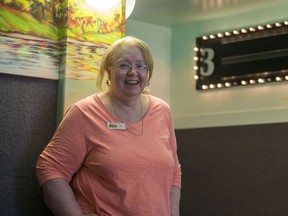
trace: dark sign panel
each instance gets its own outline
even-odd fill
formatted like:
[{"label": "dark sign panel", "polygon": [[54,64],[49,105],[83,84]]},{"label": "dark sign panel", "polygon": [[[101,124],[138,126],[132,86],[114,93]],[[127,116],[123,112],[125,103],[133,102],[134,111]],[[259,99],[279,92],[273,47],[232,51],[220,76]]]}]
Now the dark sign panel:
[{"label": "dark sign panel", "polygon": [[196,51],[195,63],[196,77],[196,88],[200,90],[221,88],[241,85],[256,84],[260,84],[268,82],[273,82],[288,81],[288,21],[272,24],[227,32],[197,38],[195,51]]}]

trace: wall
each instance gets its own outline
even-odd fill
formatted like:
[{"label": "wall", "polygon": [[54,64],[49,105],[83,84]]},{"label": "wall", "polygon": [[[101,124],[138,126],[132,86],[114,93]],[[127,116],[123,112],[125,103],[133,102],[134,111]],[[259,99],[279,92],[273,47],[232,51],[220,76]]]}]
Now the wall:
[{"label": "wall", "polygon": [[12,75],[0,74],[0,97],[1,101],[0,106],[0,141],[1,147],[0,156],[1,160],[0,171],[0,186],[1,190],[0,197],[0,208],[1,216],[23,216],[28,215],[39,216],[52,215],[43,202],[35,172],[36,161],[40,153],[44,148],[52,136],[56,127],[56,119],[57,81],[37,78],[25,77]]},{"label": "wall", "polygon": [[220,32],[237,29],[284,20],[287,16],[286,10],[288,7],[288,2],[271,5],[263,5],[261,9],[253,8],[252,11],[234,15],[229,13],[217,18],[201,20],[176,26],[171,28],[127,19],[127,35],[134,35],[146,41],[151,47],[155,61],[155,75],[152,79],[151,86],[152,93],[167,101],[170,104],[173,111],[175,123],[175,128],[179,129],[192,128],[199,128],[236,125],[261,124],[283,122],[288,122],[288,89],[287,82],[266,84],[262,85],[241,87],[236,87],[228,89],[208,91],[196,91],[195,86],[194,73],[193,69],[194,65],[194,50],[196,37],[211,33]]},{"label": "wall", "polygon": [[287,174],[288,164],[287,157],[288,153],[287,132],[288,128],[288,124],[267,124],[265,125],[259,125],[219,127],[177,130],[176,134],[178,141],[178,152],[182,168],[183,175],[182,179],[181,216],[288,216],[288,211],[287,205],[288,199],[288,172]]},{"label": "wall", "polygon": [[[288,83],[274,83],[249,87],[236,87],[229,89],[206,92],[199,92],[195,90],[193,54],[195,38],[205,34],[251,26],[284,20],[287,16],[288,2],[260,9],[254,8],[252,12],[235,15],[231,14],[222,17],[175,26],[171,30],[171,49],[166,52],[171,54],[171,65],[167,61],[167,68],[171,67],[170,80],[163,80],[162,77],[155,76],[153,82],[167,82],[169,95],[159,89],[157,85],[153,86],[153,93],[157,92],[159,97],[167,98],[172,108],[175,122],[179,159],[182,165],[183,176],[182,181],[181,216],[288,216],[287,204],[288,200],[287,179],[287,157],[288,151],[286,133],[288,129]],[[162,26],[132,21],[128,21],[127,26],[127,33],[136,35],[152,44],[154,51],[165,49],[162,43],[154,42],[154,37],[158,37],[158,29],[167,28]],[[163,53],[158,53],[155,58],[156,62],[160,59]]]},{"label": "wall", "polygon": [[251,12],[244,12],[240,14],[221,17],[175,26],[172,29],[172,50],[171,97],[171,105],[174,112],[175,124],[176,128],[199,128],[223,126],[234,125],[260,124],[280,122],[288,122],[288,87],[287,82],[266,84],[254,86],[236,87],[227,89],[208,91],[195,91],[194,70],[193,72],[194,63],[193,59],[194,55],[195,39],[196,37],[213,33],[223,32],[227,30],[237,30],[246,27],[255,26],[262,24],[273,23],[277,21],[284,21],[287,16],[288,3],[284,3],[260,9],[256,9]]}]

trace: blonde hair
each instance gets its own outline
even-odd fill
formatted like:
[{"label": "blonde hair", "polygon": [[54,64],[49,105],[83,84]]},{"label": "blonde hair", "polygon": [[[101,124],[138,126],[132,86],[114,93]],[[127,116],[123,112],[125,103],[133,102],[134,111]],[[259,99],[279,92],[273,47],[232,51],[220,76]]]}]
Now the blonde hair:
[{"label": "blonde hair", "polygon": [[[113,43],[105,52],[101,60],[100,69],[99,74],[97,80],[97,87],[98,89],[103,90],[103,84],[106,78],[107,79],[108,79],[108,75],[109,67],[113,65],[120,57],[122,50],[122,46],[126,45],[126,44],[135,46],[136,47],[142,52],[146,65],[147,64],[149,76],[148,81],[149,82],[152,76],[154,64],[153,59],[153,57],[147,44],[143,41],[139,39],[132,36],[127,36],[125,37],[120,39]],[[149,92],[149,89],[145,88],[143,92],[145,93]]]}]

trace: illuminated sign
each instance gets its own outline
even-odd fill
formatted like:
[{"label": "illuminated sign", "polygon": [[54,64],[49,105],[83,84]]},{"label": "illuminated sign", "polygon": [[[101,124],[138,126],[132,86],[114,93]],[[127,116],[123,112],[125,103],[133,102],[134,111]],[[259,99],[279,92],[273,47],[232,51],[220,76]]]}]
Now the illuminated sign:
[{"label": "illuminated sign", "polygon": [[243,85],[248,85],[261,84],[269,82],[273,82],[288,81],[288,21],[284,21],[245,29],[237,30],[204,36],[196,39],[195,56],[195,71],[196,89],[201,90],[222,88]]}]

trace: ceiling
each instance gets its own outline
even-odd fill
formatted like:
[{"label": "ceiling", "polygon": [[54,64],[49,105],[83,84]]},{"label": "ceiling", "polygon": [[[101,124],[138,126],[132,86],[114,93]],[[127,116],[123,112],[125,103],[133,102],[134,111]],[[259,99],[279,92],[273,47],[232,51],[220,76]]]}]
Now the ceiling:
[{"label": "ceiling", "polygon": [[288,0],[136,0],[135,7],[132,13],[128,19],[149,23],[166,26],[171,26],[175,25],[189,22],[197,20],[201,20],[215,18],[227,15],[241,13],[270,6],[279,4],[284,2],[288,2]]}]

